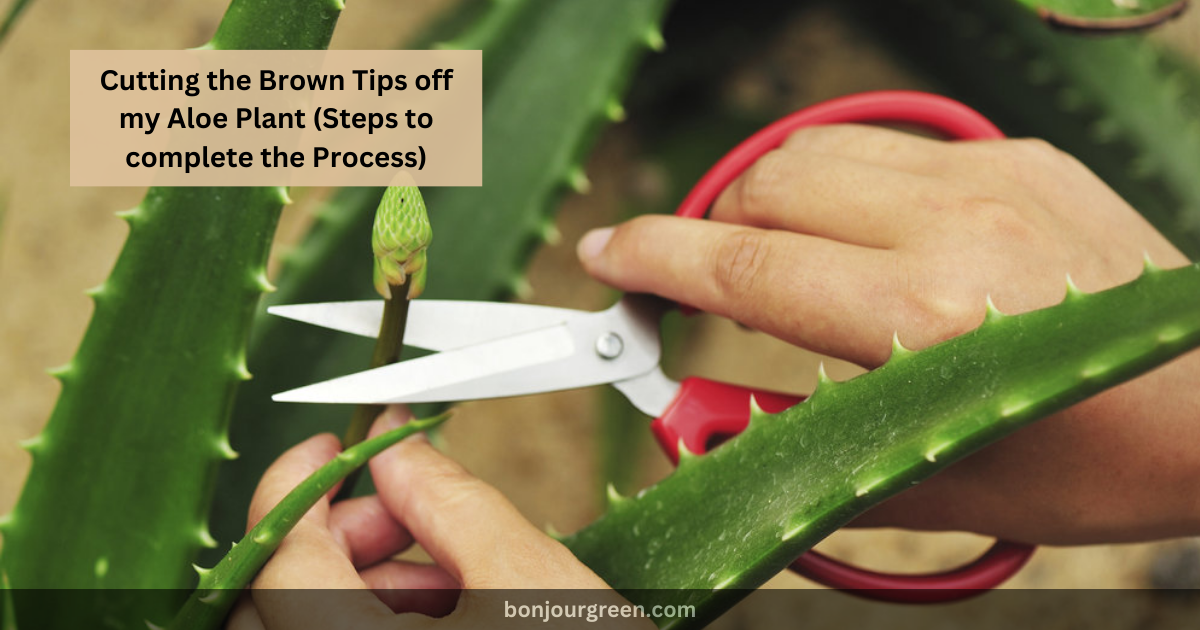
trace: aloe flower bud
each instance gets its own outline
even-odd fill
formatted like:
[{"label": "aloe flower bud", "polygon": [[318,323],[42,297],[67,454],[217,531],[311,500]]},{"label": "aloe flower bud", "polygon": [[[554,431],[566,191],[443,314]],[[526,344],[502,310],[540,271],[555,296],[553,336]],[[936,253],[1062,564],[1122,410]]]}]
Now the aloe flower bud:
[{"label": "aloe flower bud", "polygon": [[391,186],[385,192],[376,213],[372,237],[372,246],[375,257],[374,282],[376,290],[386,299],[392,299],[392,287],[399,286],[409,279],[407,299],[414,299],[423,292],[426,278],[426,250],[432,238],[432,231],[429,223],[425,204],[417,186]]}]

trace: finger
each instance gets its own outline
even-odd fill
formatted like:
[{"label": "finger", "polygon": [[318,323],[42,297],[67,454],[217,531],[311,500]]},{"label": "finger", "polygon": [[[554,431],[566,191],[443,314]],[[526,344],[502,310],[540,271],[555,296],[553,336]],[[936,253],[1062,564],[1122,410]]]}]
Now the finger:
[{"label": "finger", "polygon": [[[370,467],[380,497],[391,514],[404,525],[426,552],[460,584],[467,588],[485,588],[502,584],[510,588],[530,588],[549,587],[566,571],[578,569],[586,571],[566,549],[529,523],[500,492],[470,474],[457,463],[435,450],[422,435],[388,449],[372,460]],[[405,420],[400,414],[389,412],[381,416],[371,433],[378,433],[399,426]],[[595,577],[599,589],[604,584]]]},{"label": "finger", "polygon": [[338,502],[331,509],[329,520],[330,530],[349,555],[354,566],[360,569],[375,564],[407,549],[414,541],[406,529],[392,517],[376,494]]},{"label": "finger", "polygon": [[[313,472],[337,455],[341,450],[340,443],[336,437],[330,434],[322,434],[313,437],[285,452],[264,474],[252,498],[248,518],[248,530],[256,524],[290,492]],[[327,521],[329,509],[329,501],[327,497],[319,501],[302,519],[302,524],[315,524],[324,528]]]},{"label": "finger", "polygon": [[396,627],[396,616],[370,590],[330,589],[275,589],[255,588],[252,592],[254,603],[260,614],[264,627],[274,630],[327,630],[331,628],[353,628],[357,630],[382,630]]},{"label": "finger", "polygon": [[397,561],[386,561],[362,572],[363,579],[377,596],[395,613],[417,613],[440,618],[454,611],[461,589],[458,582],[442,568],[435,565]]},{"label": "finger", "polygon": [[[392,614],[366,587],[346,553],[335,539],[328,527],[329,495],[326,495],[297,523],[253,582],[252,592],[258,613],[267,627],[305,628],[332,627],[335,621],[340,625],[350,618],[355,620],[355,627],[373,628]],[[340,452],[340,444],[334,436],[325,434],[311,438],[285,453],[265,473],[252,501],[250,521],[256,522],[302,481]],[[329,593],[331,589],[356,589],[358,593],[346,593],[337,601],[338,610],[330,607],[335,603],[311,594]],[[307,596],[297,596],[301,591],[294,589],[306,589]]]},{"label": "finger", "polygon": [[625,291],[654,293],[740,322],[800,346],[868,366],[880,364],[890,354],[892,331],[899,329],[906,312],[896,303],[897,257],[892,252],[855,246],[808,235],[731,225],[712,221],[645,215],[610,230],[590,233],[580,242],[579,253],[586,270],[597,279]]},{"label": "finger", "polygon": [[935,175],[944,171],[953,164],[954,158],[946,142],[873,125],[837,124],[806,127],[791,134],[781,146],[782,151],[794,153],[807,153],[851,159],[916,174]]},{"label": "finger", "polygon": [[236,604],[227,621],[225,626],[225,630],[265,630],[265,627],[249,593],[243,593]]},{"label": "finger", "polygon": [[853,159],[806,152],[776,150],[765,155],[721,193],[711,211],[712,220],[771,229],[789,230],[868,247],[891,248],[924,221],[926,212],[944,192],[947,185],[946,181]]}]

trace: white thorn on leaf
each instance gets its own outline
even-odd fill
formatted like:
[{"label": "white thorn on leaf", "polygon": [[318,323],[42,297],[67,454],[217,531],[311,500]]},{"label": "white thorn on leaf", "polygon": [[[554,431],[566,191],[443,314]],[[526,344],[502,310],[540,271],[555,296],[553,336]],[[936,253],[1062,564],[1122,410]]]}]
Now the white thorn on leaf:
[{"label": "white thorn on leaf", "polygon": [[1004,402],[1001,407],[1000,414],[1002,418],[1009,418],[1018,414],[1028,409],[1033,406],[1035,401],[1027,399],[1017,399]]},{"label": "white thorn on leaf", "polygon": [[1153,262],[1148,251],[1144,251],[1143,256],[1143,274],[1151,274],[1162,270],[1163,269]]},{"label": "white thorn on leaf", "polygon": [[611,482],[606,485],[606,497],[610,505],[616,505],[626,501],[626,498],[621,495],[616,489],[614,485]]},{"label": "white thorn on leaf", "polygon": [[227,436],[218,440],[216,446],[217,455],[226,460],[232,461],[238,458],[239,454],[232,446]]},{"label": "white thorn on leaf", "polygon": [[713,587],[713,591],[725,590],[735,582],[738,576],[731,576],[724,579]]},{"label": "white thorn on leaf", "polygon": [[[760,418],[766,418],[769,414],[759,404],[755,395],[751,393],[750,400],[750,420],[753,421]],[[682,446],[682,439],[680,442]]]},{"label": "white thorn on leaf", "polygon": [[549,245],[558,245],[562,239],[562,233],[552,221],[548,221],[542,226],[541,235],[544,242]]},{"label": "white thorn on leaf", "polygon": [[1157,342],[1161,344],[1167,344],[1179,341],[1187,336],[1187,331],[1181,327],[1173,326],[1175,327],[1168,327],[1160,331],[1156,337]]},{"label": "white thorn on leaf", "polygon": [[261,269],[253,275],[252,280],[254,288],[263,293],[269,293],[277,291],[277,287],[270,282],[265,269]]},{"label": "white thorn on leaf", "polygon": [[624,121],[626,117],[626,111],[621,102],[614,98],[606,102],[605,111],[605,115],[609,121],[616,123]]},{"label": "white thorn on leaf", "polygon": [[793,539],[808,528],[808,523],[803,523],[793,526],[783,533],[781,540],[788,541]]},{"label": "white thorn on leaf", "polygon": [[197,541],[204,547],[210,549],[214,549],[218,547],[218,543],[215,538],[214,539],[206,526],[200,526],[197,531]]},{"label": "white thorn on leaf", "polygon": [[1084,296],[1084,292],[1078,288],[1069,272],[1066,276],[1066,294],[1064,299],[1072,299]]},{"label": "white thorn on leaf", "polygon": [[46,369],[45,373],[57,379],[61,379],[72,372],[73,368],[73,363],[69,363]]},{"label": "white thorn on leaf", "polygon": [[18,446],[22,449],[30,453],[33,453],[39,450],[44,443],[44,433],[39,433],[31,437],[19,441]]},{"label": "white thorn on leaf", "polygon": [[570,169],[567,174],[567,182],[570,188],[575,192],[579,194],[586,194],[590,192],[591,188],[591,182],[586,173],[581,167],[576,166]]},{"label": "white thorn on leaf", "polygon": [[997,321],[1007,316],[997,308],[992,299],[990,293],[986,297],[986,321]]},{"label": "white thorn on leaf", "polygon": [[820,361],[818,367],[818,388],[830,385],[834,383],[827,373],[823,361]]},{"label": "white thorn on leaf", "polygon": [[1100,376],[1110,371],[1113,366],[1111,364],[1102,362],[1095,362],[1086,366],[1080,373],[1080,377],[1087,380]]},{"label": "white thorn on leaf", "polygon": [[652,27],[647,29],[643,37],[645,43],[649,49],[655,52],[662,52],[665,48],[665,41],[661,32],[658,28]]}]

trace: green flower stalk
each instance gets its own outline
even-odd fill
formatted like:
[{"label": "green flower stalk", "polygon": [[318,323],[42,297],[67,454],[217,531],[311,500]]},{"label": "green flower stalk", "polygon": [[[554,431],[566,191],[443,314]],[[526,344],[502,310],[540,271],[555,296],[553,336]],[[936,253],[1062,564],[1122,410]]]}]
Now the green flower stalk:
[{"label": "green flower stalk", "polygon": [[[402,350],[409,302],[423,292],[427,273],[427,248],[433,237],[425,204],[419,189],[414,185],[390,186],[385,192],[377,209],[372,234],[372,247],[375,255],[374,280],[376,289],[385,300],[385,308],[370,367],[375,368],[398,361]],[[379,405],[358,405],[342,442],[347,448],[362,441],[366,436],[372,422],[384,409]],[[344,498],[352,495],[358,474],[351,474],[338,496]]]},{"label": "green flower stalk", "polygon": [[376,290],[389,302],[393,299],[393,287],[407,287],[407,300],[415,299],[423,292],[426,278],[427,247],[432,239],[432,233],[422,195],[416,186],[392,186],[386,190],[376,213],[372,237],[372,247],[375,255],[374,282]]}]

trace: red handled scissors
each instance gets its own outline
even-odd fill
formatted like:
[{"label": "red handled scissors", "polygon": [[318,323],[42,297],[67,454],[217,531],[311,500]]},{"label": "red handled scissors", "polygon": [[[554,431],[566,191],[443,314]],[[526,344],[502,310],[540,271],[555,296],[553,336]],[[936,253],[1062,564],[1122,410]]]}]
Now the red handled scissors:
[{"label": "red handled scissors", "polygon": [[[676,462],[678,440],[699,454],[748,425],[751,395],[765,411],[778,412],[800,402],[802,398],[692,377],[676,383],[661,371],[660,318],[675,305],[655,296],[627,294],[606,311],[590,312],[534,305],[446,300],[415,300],[411,305],[404,344],[435,351],[429,355],[277,394],[273,399],[287,402],[385,404],[473,400],[533,394],[603,384],[615,386],[640,410],[654,417],[651,427],[662,449]],[[1003,134],[984,117],[962,104],[939,96],[914,92],[877,92],[839,98],[796,112],[768,126],[733,149],[702,177],[675,213],[680,217],[703,218],[720,192],[765,153],[781,145],[789,134],[806,126],[840,123],[913,125],[954,140],[1004,138]],[[822,584],[874,599],[912,603],[936,603],[966,598],[999,585],[1023,566],[1035,548],[999,540],[981,558],[959,568],[931,575],[892,575],[852,567],[811,550],[792,563],[793,570]],[[273,314],[344,332],[371,337],[378,335],[383,306],[378,300],[280,306],[269,309]]]}]

